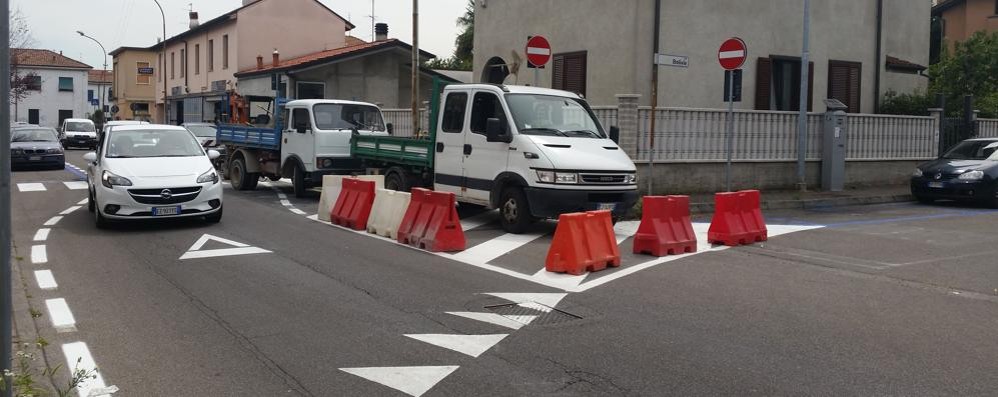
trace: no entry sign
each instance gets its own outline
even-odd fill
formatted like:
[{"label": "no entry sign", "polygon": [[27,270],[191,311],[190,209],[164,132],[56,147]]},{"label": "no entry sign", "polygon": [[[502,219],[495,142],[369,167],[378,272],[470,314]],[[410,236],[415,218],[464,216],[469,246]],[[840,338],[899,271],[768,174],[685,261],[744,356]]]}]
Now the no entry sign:
[{"label": "no entry sign", "polygon": [[747,47],[745,43],[742,39],[736,37],[734,38],[730,38],[721,44],[718,53],[718,60],[722,68],[726,70],[734,70],[740,68],[747,57]]},{"label": "no entry sign", "polygon": [[545,65],[550,61],[551,55],[551,48],[547,39],[542,36],[533,36],[528,40],[525,51],[528,62],[535,67],[541,67]]}]

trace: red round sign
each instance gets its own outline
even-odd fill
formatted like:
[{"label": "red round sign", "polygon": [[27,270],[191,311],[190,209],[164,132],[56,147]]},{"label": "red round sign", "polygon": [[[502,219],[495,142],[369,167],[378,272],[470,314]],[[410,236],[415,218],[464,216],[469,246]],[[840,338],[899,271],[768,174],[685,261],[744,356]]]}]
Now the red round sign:
[{"label": "red round sign", "polygon": [[718,53],[718,60],[721,66],[726,70],[734,70],[740,68],[747,57],[747,47],[745,43],[742,39],[736,37],[734,38],[730,38],[721,44]]},{"label": "red round sign", "polygon": [[528,40],[525,51],[527,59],[533,66],[540,67],[546,65],[549,61],[551,57],[551,48],[549,42],[542,36],[533,36]]}]

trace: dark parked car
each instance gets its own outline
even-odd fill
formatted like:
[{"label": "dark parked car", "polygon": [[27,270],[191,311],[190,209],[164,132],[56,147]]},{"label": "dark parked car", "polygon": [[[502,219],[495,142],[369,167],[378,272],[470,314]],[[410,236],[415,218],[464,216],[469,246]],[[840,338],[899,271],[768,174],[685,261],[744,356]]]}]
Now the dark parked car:
[{"label": "dark parked car", "polygon": [[215,150],[220,153],[220,157],[212,162],[214,166],[219,169],[224,160],[226,153],[226,147],[220,144],[217,138],[217,129],[214,124],[206,123],[183,123],[181,126],[192,132],[197,138],[201,145],[207,150]]},{"label": "dark parked car", "polygon": [[911,192],[919,201],[928,203],[937,200],[977,201],[998,208],[998,138],[978,138],[963,141],[951,149],[938,159],[918,166],[911,179]]},{"label": "dark parked car", "polygon": [[11,131],[11,150],[10,159],[12,168],[22,166],[47,166],[61,169],[65,167],[65,158],[63,149],[55,129],[43,127],[36,127],[32,128],[18,128]]}]

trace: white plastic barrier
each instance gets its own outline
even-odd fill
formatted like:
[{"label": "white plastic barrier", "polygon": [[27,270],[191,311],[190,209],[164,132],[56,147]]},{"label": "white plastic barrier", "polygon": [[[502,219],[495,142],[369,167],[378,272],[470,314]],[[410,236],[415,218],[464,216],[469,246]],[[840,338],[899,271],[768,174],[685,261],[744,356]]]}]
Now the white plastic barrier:
[{"label": "white plastic barrier", "polygon": [[330,222],[330,214],[342,189],[342,179],[346,177],[369,181],[374,181],[376,189],[383,189],[384,185],[384,175],[367,175],[355,176],[333,175],[324,175],[322,181],[322,187],[318,211],[318,219],[326,222]]},{"label": "white plastic barrier", "polygon": [[367,228],[368,233],[374,234],[385,237],[389,237],[393,240],[397,238],[397,231],[411,200],[411,194],[407,192],[401,192],[383,189],[377,189]]}]

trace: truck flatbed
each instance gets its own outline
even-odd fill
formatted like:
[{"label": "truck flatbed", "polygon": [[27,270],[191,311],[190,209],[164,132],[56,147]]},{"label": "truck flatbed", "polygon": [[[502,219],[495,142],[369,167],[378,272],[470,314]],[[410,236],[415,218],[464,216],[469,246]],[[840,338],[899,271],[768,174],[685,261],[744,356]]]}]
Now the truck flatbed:
[{"label": "truck flatbed", "polygon": [[281,131],[277,128],[268,128],[238,125],[234,124],[219,124],[217,133],[219,142],[225,144],[258,149],[279,151],[281,146]]},{"label": "truck flatbed", "polygon": [[368,136],[354,135],[351,141],[351,152],[353,157],[370,162],[386,163],[416,167],[433,168],[433,158],[432,152],[434,145],[432,140],[426,139],[384,136]]}]

